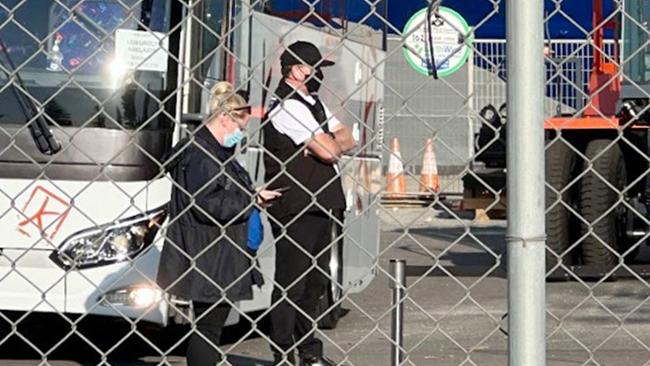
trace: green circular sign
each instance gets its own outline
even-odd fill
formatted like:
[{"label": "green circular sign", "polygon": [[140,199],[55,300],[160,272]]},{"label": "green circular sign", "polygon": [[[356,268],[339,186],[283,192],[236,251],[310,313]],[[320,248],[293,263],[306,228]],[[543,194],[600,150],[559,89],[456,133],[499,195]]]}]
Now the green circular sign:
[{"label": "green circular sign", "polygon": [[[431,39],[433,47],[437,73],[439,77],[444,77],[452,74],[459,70],[467,61],[471,52],[471,45],[472,39],[469,35],[470,27],[462,16],[452,9],[445,7],[439,7],[437,12],[432,13],[431,20]],[[427,9],[425,8],[417,12],[409,19],[404,28],[403,33],[406,37],[403,51],[405,59],[412,68],[421,74],[430,76],[426,39],[427,35],[426,24]]]}]

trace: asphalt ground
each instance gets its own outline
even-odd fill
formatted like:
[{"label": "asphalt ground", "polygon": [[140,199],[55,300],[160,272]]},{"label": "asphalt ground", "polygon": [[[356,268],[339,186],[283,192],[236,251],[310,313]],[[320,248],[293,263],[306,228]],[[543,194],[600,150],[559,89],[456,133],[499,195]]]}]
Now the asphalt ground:
[{"label": "asphalt ground", "polygon": [[[391,344],[389,340],[390,330],[391,291],[386,273],[390,258],[405,259],[414,273],[435,265],[442,270],[430,271],[431,276],[410,276],[404,315],[404,365],[507,365],[507,280],[505,276],[505,220],[496,220],[486,223],[474,223],[470,218],[455,218],[440,210],[413,208],[382,208],[382,224],[380,268],[375,279],[363,293],[350,295],[342,305],[348,311],[335,330],[322,331],[320,337],[324,339],[327,354],[336,361],[352,365],[390,365]],[[641,278],[601,282],[559,281],[547,283],[547,365],[559,366],[578,365],[650,365],[650,304],[650,289]],[[67,321],[56,315],[33,314],[20,322],[18,329],[23,338],[15,336],[5,339],[0,333],[0,366],[50,365],[59,366],[114,365],[125,366],[184,365],[184,337],[188,328],[159,329],[143,326],[138,329],[139,333],[167,351],[163,357],[136,334],[123,338],[131,330],[127,325],[89,316],[79,324],[79,335],[71,333]],[[251,330],[251,324],[244,323],[226,329],[222,345],[228,352],[230,365],[269,365],[271,355],[266,338]],[[650,263],[650,252],[643,248],[639,264]],[[267,324],[263,319],[256,328],[265,331]],[[34,347],[53,351],[44,356]],[[22,314],[7,314],[18,318]]]}]

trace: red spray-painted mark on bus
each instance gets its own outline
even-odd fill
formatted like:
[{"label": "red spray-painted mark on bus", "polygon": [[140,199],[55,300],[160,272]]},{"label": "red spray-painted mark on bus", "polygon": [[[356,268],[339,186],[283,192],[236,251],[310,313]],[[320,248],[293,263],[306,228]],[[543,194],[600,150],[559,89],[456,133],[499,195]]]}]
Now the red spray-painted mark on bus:
[{"label": "red spray-painted mark on bus", "polygon": [[22,212],[24,219],[18,223],[17,230],[22,234],[30,238],[34,235],[41,235],[45,238],[53,239],[63,224],[67,217],[71,207],[69,202],[41,186],[36,186],[31,193],[29,198],[23,207]]}]

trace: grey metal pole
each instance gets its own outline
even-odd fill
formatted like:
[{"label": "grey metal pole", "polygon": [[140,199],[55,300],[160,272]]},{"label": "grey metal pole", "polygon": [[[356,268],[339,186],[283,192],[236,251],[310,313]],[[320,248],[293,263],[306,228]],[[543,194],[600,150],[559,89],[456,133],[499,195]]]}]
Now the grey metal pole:
[{"label": "grey metal pole", "polygon": [[406,281],[405,271],[406,265],[405,260],[401,260],[391,259],[389,263],[389,272],[392,277],[388,286],[392,289],[392,304],[393,308],[391,318],[391,338],[392,342],[391,349],[391,366],[398,366],[402,364],[403,360],[403,327],[404,319],[403,300],[405,295]]},{"label": "grey metal pole", "polygon": [[543,105],[544,101],[543,14],[544,0],[507,0],[507,98],[508,112],[507,135],[507,161],[508,227],[507,231],[508,249],[509,366],[545,366],[545,247],[544,154]]}]

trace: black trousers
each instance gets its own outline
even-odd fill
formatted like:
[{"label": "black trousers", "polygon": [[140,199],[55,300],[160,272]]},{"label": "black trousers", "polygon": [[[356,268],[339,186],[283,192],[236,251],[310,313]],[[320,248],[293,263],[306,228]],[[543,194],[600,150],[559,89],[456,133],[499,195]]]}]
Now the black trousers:
[{"label": "black trousers", "polygon": [[[275,286],[272,297],[272,304],[277,304],[270,314],[271,323],[270,336],[273,343],[271,347],[276,356],[286,351],[298,342],[299,356],[303,358],[320,357],[323,352],[323,346],[321,341],[315,337],[316,326],[313,322],[319,315],[318,303],[329,283],[329,279],[313,265],[312,261],[318,254],[317,264],[325,273],[329,273],[328,267],[330,258],[329,251],[321,253],[331,242],[331,228],[332,222],[326,214],[309,214],[304,214],[286,228],[286,235],[282,236],[282,227],[274,223],[272,224],[274,236],[276,240],[275,282],[281,287]],[[285,290],[290,301],[280,300]],[[289,222],[293,218],[287,218],[284,223]],[[309,315],[304,316],[298,309]]]},{"label": "black trousers", "polygon": [[220,340],[221,334],[231,308],[229,304],[222,304],[212,307],[215,304],[193,302],[193,304],[196,321],[196,330],[189,338],[187,350],[187,366],[214,366],[223,359],[221,354],[217,349]]}]

